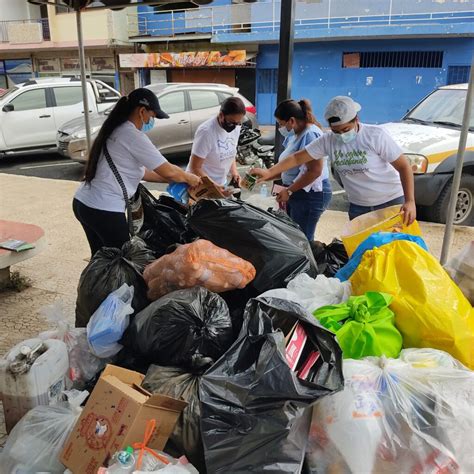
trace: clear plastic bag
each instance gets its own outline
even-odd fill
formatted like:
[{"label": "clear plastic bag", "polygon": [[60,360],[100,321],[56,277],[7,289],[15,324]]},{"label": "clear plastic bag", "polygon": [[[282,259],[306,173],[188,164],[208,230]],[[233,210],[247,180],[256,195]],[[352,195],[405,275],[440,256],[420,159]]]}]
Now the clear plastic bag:
[{"label": "clear plastic bag", "polygon": [[465,434],[474,433],[474,414],[471,403],[474,397],[474,373],[466,369],[447,353],[432,349],[408,349],[401,352],[399,359],[391,359],[370,357],[359,361],[351,360],[344,361],[345,387],[343,391],[318,401],[313,408],[313,416],[306,457],[311,474],[333,472],[340,474],[397,474],[401,472],[409,474],[439,474],[474,473],[474,438]]},{"label": "clear plastic bag", "polygon": [[213,244],[206,240],[201,239],[192,243],[180,246],[172,253],[164,256],[147,266],[144,272],[144,278],[149,287],[148,296],[149,300],[155,300],[173,291],[198,286],[202,286],[216,293],[237,289],[242,289],[255,278],[256,271],[252,264]]},{"label": "clear plastic bag", "polygon": [[130,316],[133,312],[132,303],[134,292],[134,288],[124,283],[120,288],[109,294],[109,295],[94,313],[87,325],[87,337],[92,353],[100,358],[108,358],[114,356],[124,347],[118,343],[129,324]]},{"label": "clear plastic bag", "polygon": [[260,296],[263,297],[271,297],[284,299],[298,303],[312,314],[317,309],[324,306],[339,304],[347,301],[351,294],[351,286],[350,282],[342,282],[336,278],[329,278],[323,275],[318,275],[315,279],[306,274],[300,274],[288,283],[287,289],[280,289],[270,290]]},{"label": "clear plastic bag", "polygon": [[474,241],[472,241],[464,247],[461,252],[449,261],[446,266],[446,269],[450,275],[457,284],[463,293],[473,306],[474,304]]},{"label": "clear plastic bag", "polygon": [[14,473],[31,474],[42,472],[53,474],[62,474],[66,469],[59,460],[59,456],[67,439],[79,416],[81,411],[77,404],[65,404],[50,406],[38,406],[29,411],[12,430],[3,450],[0,454],[0,474],[10,474]]},{"label": "clear plastic bag", "polygon": [[41,312],[44,317],[48,320],[51,326],[57,328],[40,333],[39,337],[44,340],[51,339],[57,339],[62,341],[66,344],[69,356],[68,385],[78,389],[84,388],[87,383],[95,377],[97,373],[105,367],[106,362],[98,358],[91,353],[87,339],[86,328],[74,328],[68,323],[65,310],[61,303],[57,302],[54,304],[44,307]]}]

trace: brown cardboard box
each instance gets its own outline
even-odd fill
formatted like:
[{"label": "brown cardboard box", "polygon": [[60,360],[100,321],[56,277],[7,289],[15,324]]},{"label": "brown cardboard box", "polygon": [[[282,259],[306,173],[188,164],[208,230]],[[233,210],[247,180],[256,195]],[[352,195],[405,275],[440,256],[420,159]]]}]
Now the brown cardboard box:
[{"label": "brown cardboard box", "polygon": [[189,188],[188,192],[191,199],[195,201],[206,198],[207,199],[215,199],[224,198],[224,195],[215,183],[206,176],[201,178],[201,184],[195,188]]},{"label": "brown cardboard box", "polygon": [[75,427],[66,442],[60,458],[61,462],[75,474],[96,474],[99,467],[104,466],[115,452],[143,439],[147,422],[151,419],[156,419],[156,431],[147,446],[162,451],[182,410],[187,406],[186,402],[158,394],[152,395],[139,386],[145,377],[141,374],[112,365],[108,365],[102,374],[89,399]]}]

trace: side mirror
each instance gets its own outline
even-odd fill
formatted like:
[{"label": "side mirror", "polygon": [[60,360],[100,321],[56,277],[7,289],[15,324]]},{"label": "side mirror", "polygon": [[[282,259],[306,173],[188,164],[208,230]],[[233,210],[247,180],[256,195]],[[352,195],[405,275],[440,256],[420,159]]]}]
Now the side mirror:
[{"label": "side mirror", "polygon": [[14,111],[14,105],[12,104],[6,104],[2,109],[3,112],[9,112]]}]

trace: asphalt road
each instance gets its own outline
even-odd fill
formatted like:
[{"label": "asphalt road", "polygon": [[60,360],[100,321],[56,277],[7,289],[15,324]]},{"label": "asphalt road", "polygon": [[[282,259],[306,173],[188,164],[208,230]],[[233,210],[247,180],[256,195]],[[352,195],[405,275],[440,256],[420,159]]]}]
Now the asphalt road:
[{"label": "asphalt road", "polygon": [[[56,154],[43,154],[45,155],[24,156],[0,158],[0,173],[39,177],[43,178],[75,181],[80,182],[83,172],[84,166]],[[337,183],[333,181],[333,197],[330,206],[331,210],[347,211],[348,205],[346,196]],[[148,189],[164,191],[166,188],[166,184],[147,183]],[[185,167],[187,162],[187,157],[183,157],[175,160],[175,164]],[[244,200],[248,196],[249,192],[244,192],[243,196]],[[246,170],[243,167],[241,174]]]}]

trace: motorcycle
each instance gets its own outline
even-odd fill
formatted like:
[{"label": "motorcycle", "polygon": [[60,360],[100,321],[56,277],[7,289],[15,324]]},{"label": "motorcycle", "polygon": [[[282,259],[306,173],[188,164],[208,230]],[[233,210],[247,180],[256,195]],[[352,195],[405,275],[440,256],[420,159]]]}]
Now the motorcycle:
[{"label": "motorcycle", "polygon": [[239,164],[249,166],[255,165],[259,161],[263,163],[266,168],[270,168],[274,163],[274,137],[262,138],[260,130],[243,126],[241,131],[238,144],[236,159]]}]

